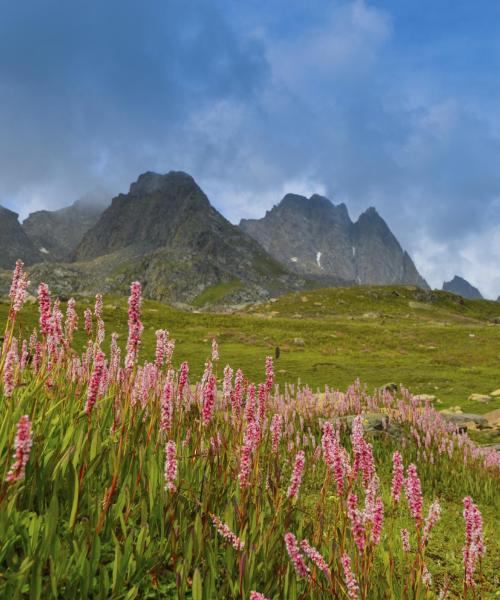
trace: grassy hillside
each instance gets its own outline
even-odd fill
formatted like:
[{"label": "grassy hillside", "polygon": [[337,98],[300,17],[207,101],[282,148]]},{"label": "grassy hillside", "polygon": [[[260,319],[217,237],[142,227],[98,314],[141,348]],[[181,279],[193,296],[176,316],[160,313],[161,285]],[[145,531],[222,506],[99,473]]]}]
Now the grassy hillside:
[{"label": "grassy hillside", "polygon": [[[500,304],[488,301],[467,301],[446,292],[423,292],[414,287],[367,287],[327,289],[289,295],[233,313],[183,312],[153,301],[144,301],[145,332],[142,358],[152,357],[154,350],[154,331],[166,327],[177,342],[175,357],[177,361],[189,360],[198,376],[204,360],[209,355],[211,338],[216,337],[220,345],[222,362],[240,365],[251,378],[259,377],[263,358],[280,346],[281,355],[276,364],[277,380],[281,383],[300,380],[313,388],[326,385],[343,389],[358,377],[371,389],[389,382],[402,383],[413,392],[435,394],[442,403],[438,407],[461,406],[464,411],[483,413],[500,407],[500,399],[484,404],[467,401],[471,393],[488,393],[500,387],[500,326],[491,321],[500,315]],[[108,332],[117,331],[123,344],[126,337],[126,298],[106,297],[104,312]],[[32,328],[38,317],[36,304],[26,306],[20,315],[19,326],[27,331]],[[79,310],[92,305],[92,299],[80,299]],[[8,305],[1,304],[0,319],[5,320]],[[83,343],[85,337],[81,331],[76,343]]]}]

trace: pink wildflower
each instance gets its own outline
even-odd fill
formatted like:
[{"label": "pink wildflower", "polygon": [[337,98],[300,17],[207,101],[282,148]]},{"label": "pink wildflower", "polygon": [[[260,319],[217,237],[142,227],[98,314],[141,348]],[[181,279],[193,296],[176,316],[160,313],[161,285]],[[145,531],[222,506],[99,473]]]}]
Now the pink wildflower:
[{"label": "pink wildflower", "polygon": [[465,544],[463,548],[464,580],[467,587],[471,587],[475,586],[474,575],[478,559],[485,554],[485,550],[482,526],[482,519],[481,514],[471,498],[468,496],[463,499],[464,509],[463,514],[465,522]]},{"label": "pink wildflower", "polygon": [[173,388],[172,381],[170,377],[168,377],[164,387],[162,399],[161,404],[161,414],[160,427],[162,431],[169,432],[172,426],[173,406]]},{"label": "pink wildflower", "polygon": [[125,366],[128,370],[132,369],[136,361],[143,330],[143,325],[140,319],[141,295],[141,285],[138,281],[131,284],[130,291],[131,291],[128,303],[128,329],[127,354],[125,362]]},{"label": "pink wildflower", "polygon": [[267,394],[265,384],[259,384],[258,389],[258,418],[259,422],[263,423],[266,413],[266,408]]},{"label": "pink wildflower", "polygon": [[18,259],[16,262],[15,267],[13,273],[9,295],[11,301],[14,302],[16,297],[18,284],[23,274],[23,270],[24,264],[22,260]]},{"label": "pink wildflower", "polygon": [[330,573],[328,565],[323,557],[318,550],[309,544],[308,540],[305,539],[301,541],[300,546],[305,555],[322,571],[323,571],[328,577]]},{"label": "pink wildflower", "polygon": [[105,367],[105,354],[100,350],[98,350],[95,355],[94,359],[93,368],[90,381],[87,392],[87,398],[85,408],[85,414],[90,415],[97,400],[102,379]]},{"label": "pink wildflower", "polygon": [[178,395],[180,401],[183,396],[183,392],[188,382],[189,366],[187,362],[183,362],[181,365],[178,384]]},{"label": "pink wildflower", "polygon": [[247,423],[253,422],[255,419],[255,385],[249,384],[247,391],[247,397],[245,405],[245,419]]},{"label": "pink wildflower", "polygon": [[30,284],[27,273],[22,273],[18,281],[15,296],[13,302],[13,310],[15,314],[20,311],[26,300],[27,296],[27,289]]},{"label": "pink wildflower", "polygon": [[5,360],[3,377],[4,379],[4,394],[7,398],[12,396],[15,386],[15,374],[18,362],[18,347],[16,338],[12,338],[11,345]]},{"label": "pink wildflower", "polygon": [[418,478],[416,466],[414,464],[410,464],[407,471],[407,477],[405,482],[406,486],[406,494],[411,515],[419,525],[422,519],[422,508],[423,502],[420,479]]},{"label": "pink wildflower", "polygon": [[168,340],[168,331],[159,329],[155,332],[156,337],[155,365],[159,368],[161,368],[164,362],[165,358],[166,344]]},{"label": "pink wildflower", "polygon": [[441,508],[438,500],[435,500],[431,505],[429,509],[428,514],[425,520],[423,534],[423,542],[425,543],[428,541],[429,535],[432,529],[439,519],[440,517]]},{"label": "pink wildflower", "polygon": [[422,581],[427,588],[430,588],[432,584],[432,578],[430,573],[426,565],[424,563],[422,573]]},{"label": "pink wildflower", "polygon": [[342,564],[344,572],[344,578],[346,583],[349,600],[358,600],[359,596],[359,587],[356,579],[352,571],[350,557],[346,554],[344,554],[341,559]]},{"label": "pink wildflower", "polygon": [[401,455],[397,450],[393,454],[393,473],[391,491],[391,497],[394,504],[398,504],[400,500],[402,488],[404,483],[404,471],[403,460]]},{"label": "pink wildflower", "polygon": [[84,328],[87,335],[90,336],[92,332],[92,312],[88,307],[84,312]]},{"label": "pink wildflower", "polygon": [[307,577],[310,571],[305,563],[300,551],[297,541],[294,535],[290,531],[284,535],[284,539],[287,551],[296,571],[297,575],[302,578]]},{"label": "pink wildflower", "polygon": [[235,423],[239,421],[241,412],[241,408],[243,393],[243,373],[239,368],[236,373],[234,387],[231,393],[231,406],[233,422]]},{"label": "pink wildflower", "polygon": [[271,433],[272,453],[275,454],[278,452],[279,444],[281,437],[282,419],[282,415],[276,413],[272,418],[270,427]]},{"label": "pink wildflower", "polygon": [[177,477],[177,460],[176,445],[174,441],[171,440],[166,443],[165,449],[165,489],[172,492],[176,491],[175,481]]},{"label": "pink wildflower", "polygon": [[65,334],[68,341],[71,342],[74,332],[77,328],[78,324],[78,318],[75,307],[76,306],[76,302],[74,298],[69,298],[67,305],[65,325]]},{"label": "pink wildflower", "polygon": [[40,321],[39,319],[41,330],[43,335],[49,335],[51,328],[50,324],[51,322],[51,307],[50,294],[48,286],[44,283],[40,283],[38,290],[38,298],[40,317]]},{"label": "pink wildflower", "polygon": [[251,591],[250,593],[249,600],[269,600],[268,598],[264,596],[264,594],[255,591]]},{"label": "pink wildflower", "polygon": [[290,485],[287,494],[288,498],[292,499],[297,497],[299,489],[301,484],[303,472],[305,464],[305,454],[303,450],[300,450],[295,457],[295,462],[292,474]]},{"label": "pink wildflower", "polygon": [[209,376],[203,391],[202,421],[205,426],[209,424],[213,416],[214,411],[215,407],[216,395],[216,377],[212,374]]},{"label": "pink wildflower", "polygon": [[408,529],[404,528],[400,530],[401,539],[404,552],[410,552],[411,549],[410,544],[409,538],[409,534]]},{"label": "pink wildflower", "polygon": [[274,376],[273,364],[273,360],[271,356],[267,356],[265,360],[266,374],[266,381],[265,386],[268,393],[270,392],[273,386]]},{"label": "pink wildflower", "polygon": [[384,508],[382,499],[379,495],[376,500],[371,533],[371,539],[374,545],[378,545],[380,541],[381,534],[384,516]]},{"label": "pink wildflower", "polygon": [[214,338],[212,341],[212,349],[211,358],[212,362],[217,362],[219,359],[219,354],[217,341]]},{"label": "pink wildflower", "polygon": [[217,530],[219,534],[231,544],[235,550],[240,551],[244,549],[245,542],[233,533],[227,524],[223,523],[216,515],[211,515],[213,524]]},{"label": "pink wildflower", "polygon": [[329,470],[333,472],[336,483],[337,491],[339,495],[342,495],[344,488],[344,472],[343,459],[340,445],[337,438],[334,433],[333,426],[329,421],[325,422],[323,427],[322,444],[323,456]]},{"label": "pink wildflower", "polygon": [[233,369],[228,365],[224,368],[223,389],[223,393],[224,405],[225,407],[230,400],[232,387]]},{"label": "pink wildflower", "polygon": [[251,441],[245,439],[245,441],[241,448],[240,455],[240,468],[238,477],[240,486],[243,489],[249,487],[249,481],[251,469],[252,461],[252,452],[253,450]]},{"label": "pink wildflower", "polygon": [[19,420],[14,444],[15,448],[14,455],[14,462],[6,477],[6,481],[11,482],[15,482],[24,479],[25,473],[25,469],[29,459],[30,451],[32,446],[31,425],[28,415],[24,415]]},{"label": "pink wildflower", "polygon": [[103,313],[103,299],[102,294],[96,294],[95,299],[94,313],[96,318],[99,320],[102,319]]},{"label": "pink wildflower", "polygon": [[358,499],[356,494],[350,493],[347,502],[347,514],[351,524],[351,530],[353,535],[354,541],[360,552],[363,552],[366,542],[365,532],[362,515],[358,508]]}]

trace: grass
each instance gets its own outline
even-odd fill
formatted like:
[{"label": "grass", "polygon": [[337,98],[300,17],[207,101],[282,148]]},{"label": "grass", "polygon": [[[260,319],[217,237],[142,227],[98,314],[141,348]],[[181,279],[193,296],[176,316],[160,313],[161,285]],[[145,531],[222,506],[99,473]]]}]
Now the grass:
[{"label": "grass", "polygon": [[238,290],[244,287],[242,283],[237,278],[230,281],[210,286],[204,289],[202,293],[200,294],[193,300],[192,305],[197,308],[201,308],[207,305],[212,305],[222,301],[225,297]]},{"label": "grass", "polygon": [[[408,287],[360,287],[328,289],[284,296],[276,301],[250,307],[234,314],[183,312],[153,301],[144,301],[144,356],[150,358],[154,353],[155,330],[166,327],[177,344],[176,359],[190,361],[199,377],[209,342],[215,336],[222,346],[226,362],[239,365],[252,378],[257,378],[263,358],[280,346],[280,357],[276,364],[276,377],[279,384],[299,380],[314,389],[327,385],[343,389],[359,377],[371,390],[388,382],[402,383],[415,394],[424,393],[436,395],[441,403],[438,408],[457,406],[468,412],[483,413],[500,407],[500,398],[486,404],[467,401],[471,393],[488,393],[500,387],[500,327],[489,320],[500,315],[499,303],[484,301],[465,301],[462,305],[456,296],[443,292],[430,294]],[[106,297],[105,316],[108,331],[117,331],[123,344],[126,333],[126,298]],[[20,317],[21,327],[29,331],[38,319],[36,305],[27,305]],[[0,318],[5,319],[9,307],[0,304]],[[93,305],[91,300],[80,299],[80,308]],[[216,287],[213,298],[228,289]],[[76,341],[82,344],[85,337],[81,334]]]},{"label": "grass", "polygon": [[[420,391],[435,391],[438,371],[453,380],[453,369],[464,371],[455,386],[463,391],[467,368],[476,377],[473,391],[494,390],[494,362],[488,352],[498,355],[497,327],[488,321],[496,314],[493,303],[461,304],[448,295],[427,296],[408,288],[358,288],[316,291],[286,297],[232,314],[184,313],[154,302],[143,302],[142,317],[145,327],[140,358],[130,369],[111,369],[105,380],[94,381],[100,351],[94,339],[82,361],[76,357],[87,345],[87,336],[79,330],[73,346],[39,334],[41,359],[15,371],[13,392],[0,383],[0,597],[18,599],[65,598],[133,599],[137,598],[246,599],[254,589],[275,600],[347,598],[341,560],[345,552],[351,557],[362,600],[435,600],[443,588],[450,590],[450,599],[497,598],[500,548],[498,529],[500,510],[498,461],[474,448],[468,439],[451,433],[437,412],[403,397],[372,396],[358,383],[346,394],[313,394],[307,386],[284,386],[285,380],[342,389],[360,376],[372,389],[392,379]],[[410,516],[406,499],[398,506],[391,498],[392,452],[401,451],[405,466],[416,463],[424,496],[424,517],[433,499],[438,499],[443,513],[426,546],[422,541],[423,522]],[[464,532],[462,499],[470,494],[482,512],[487,552],[475,574],[478,588],[463,587],[462,551]],[[356,491],[362,511],[371,490],[383,502],[385,516],[380,544],[372,540],[359,552],[347,508],[349,492]],[[314,568],[312,578],[297,577],[283,543],[286,531],[310,541],[328,561],[328,578]],[[33,435],[24,478],[6,482],[19,416],[29,414]],[[349,435],[344,416],[369,412],[384,412],[400,433],[365,433],[369,446]],[[342,470],[343,490],[339,490],[326,459],[324,419],[334,421],[343,450]],[[173,365],[141,369],[142,361],[153,358],[155,330],[166,327],[177,341]],[[108,297],[104,303],[107,348],[111,331],[119,332],[122,349],[126,340],[127,299]],[[282,393],[260,394],[254,406],[250,383],[264,380],[264,358],[278,344],[283,352],[274,367]],[[245,370],[240,400],[221,396],[222,367],[227,363]],[[28,303],[18,315],[16,336],[28,336],[38,320],[37,306]],[[244,550],[235,549],[214,530],[213,514],[222,519],[245,543]],[[288,497],[296,452],[304,451],[305,467],[298,497]],[[175,488],[165,489],[166,443],[176,447],[179,468],[172,478]],[[274,452],[269,424],[273,415],[283,418],[282,437]],[[362,475],[370,474],[369,484],[349,470],[356,452],[363,452]],[[213,336],[219,341],[221,362],[207,368]],[[178,365],[188,359],[190,387],[181,388]],[[247,487],[241,480],[245,446],[251,448]],[[400,527],[410,530],[411,552],[401,551]],[[15,361],[10,352],[1,358],[2,382]],[[210,413],[210,385],[218,379],[219,399]],[[434,581],[428,588],[422,580],[424,562]],[[366,457],[372,452],[380,489]],[[91,380],[97,397],[87,412]],[[365,511],[367,535],[373,529],[369,510]],[[7,318],[8,305],[0,305],[0,318]],[[79,315],[89,303],[88,299],[79,302]],[[444,406],[456,399],[441,395]],[[491,368],[491,380],[483,376]]]}]

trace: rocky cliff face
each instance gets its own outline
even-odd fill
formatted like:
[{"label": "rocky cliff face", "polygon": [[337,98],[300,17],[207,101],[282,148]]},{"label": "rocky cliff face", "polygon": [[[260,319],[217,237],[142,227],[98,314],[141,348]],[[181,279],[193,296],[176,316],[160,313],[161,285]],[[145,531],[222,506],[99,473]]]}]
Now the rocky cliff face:
[{"label": "rocky cliff face", "polygon": [[32,213],[23,221],[23,229],[40,253],[44,254],[46,261],[65,261],[71,258],[86,232],[95,224],[106,205],[103,194],[85,196],[70,206],[54,211],[43,210]]},{"label": "rocky cliff face", "polygon": [[0,205],[0,267],[7,269],[13,268],[17,259],[20,258],[28,265],[41,261],[45,258],[37,249],[28,237],[18,221],[18,214],[5,208]]},{"label": "rocky cliff face", "polygon": [[268,252],[283,264],[298,273],[309,276],[334,276],[349,283],[368,284],[414,284],[428,289],[427,283],[419,274],[409,255],[403,250],[385,222],[372,207],[362,214],[356,223],[352,222],[344,204],[335,206],[326,198],[316,195],[308,199],[302,196],[289,194],[261,219],[241,220],[240,228],[258,241]]},{"label": "rocky cliff face", "polygon": [[451,280],[443,283],[443,290],[456,294],[468,299],[482,299],[483,297],[479,290],[475,287],[471,285],[468,281],[458,276],[453,276],[455,277]]},{"label": "rocky cliff face", "polygon": [[304,278],[291,273],[267,253],[251,238],[217,212],[191,176],[181,172],[170,172],[165,175],[147,172],[131,185],[129,193],[117,195],[92,228],[85,234],[74,254],[75,263],[66,267],[59,266],[60,279],[66,277],[83,292],[93,286],[104,291],[126,292],[130,280],[137,279],[143,283],[145,294],[151,298],[167,301],[192,302],[206,289],[216,287],[219,295],[231,289],[231,298],[234,302],[253,300],[304,286]]}]

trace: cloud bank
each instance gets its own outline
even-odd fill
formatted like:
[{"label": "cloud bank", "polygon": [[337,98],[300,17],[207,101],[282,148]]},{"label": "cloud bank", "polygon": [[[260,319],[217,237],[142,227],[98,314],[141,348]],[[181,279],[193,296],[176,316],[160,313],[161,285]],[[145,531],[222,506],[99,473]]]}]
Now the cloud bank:
[{"label": "cloud bank", "polygon": [[500,42],[495,30],[500,8],[489,2],[434,2],[423,0],[416,9],[405,2],[383,1],[300,0],[234,3],[227,0],[194,0],[189,3],[171,0],[84,2],[72,0],[0,1],[0,202],[25,215],[33,209],[64,206],[93,188],[105,186],[112,194],[125,190],[142,171],[180,169],[191,172],[215,204],[230,220],[261,215],[287,192],[327,194],[334,202],[346,202],[353,217],[375,204],[432,285],[438,286],[457,272],[492,298],[500,294],[500,166],[500,84],[495,76],[500,62]]}]

